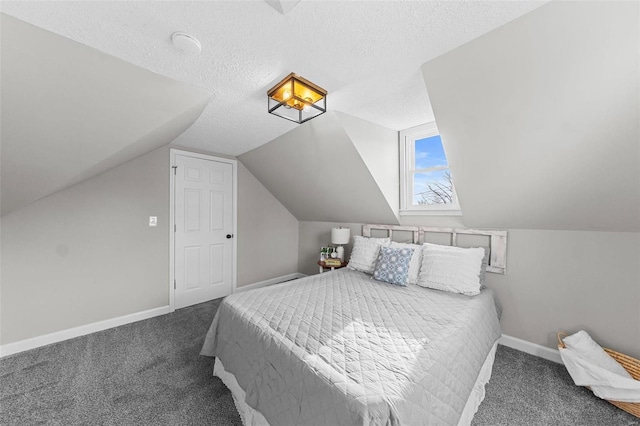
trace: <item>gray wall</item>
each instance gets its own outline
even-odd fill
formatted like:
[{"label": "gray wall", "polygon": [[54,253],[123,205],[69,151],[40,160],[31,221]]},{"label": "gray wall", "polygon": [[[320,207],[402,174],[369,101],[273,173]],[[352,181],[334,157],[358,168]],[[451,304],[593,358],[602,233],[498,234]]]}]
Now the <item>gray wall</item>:
[{"label": "gray wall", "polygon": [[640,232],[640,101],[640,36],[639,3],[607,1],[554,1],[425,64],[423,74],[454,178],[466,225],[472,227],[504,227],[518,229],[560,229]]},{"label": "gray wall", "polygon": [[585,329],[601,344],[640,358],[640,261],[640,233],[620,232],[509,230],[506,275],[487,274],[487,285],[496,290],[503,307],[502,327],[505,334],[550,347],[556,348],[556,333],[561,330],[572,332]]},{"label": "gray wall", "polygon": [[[4,344],[145,310],[168,305],[169,253],[168,213],[169,199],[169,157],[167,148],[161,148],[2,217],[2,269],[0,342]],[[148,216],[158,216],[159,227],[148,228]]]},{"label": "gray wall", "polygon": [[[347,227],[351,229],[351,235],[361,235],[362,225],[357,223],[312,222],[304,221],[299,222],[299,241],[298,268],[299,272],[310,275],[318,273],[318,268],[317,261],[319,260],[320,248],[330,245],[331,228],[336,227]],[[351,243],[344,246],[345,250],[345,258],[347,261],[351,253],[352,245]]]},{"label": "gray wall", "polygon": [[[487,286],[495,290],[503,306],[502,329],[505,334],[552,348],[556,347],[556,333],[561,330],[572,332],[585,328],[599,343],[632,355],[640,357],[640,237],[640,233],[625,232],[554,231],[508,229],[507,275],[487,273]],[[353,235],[361,235],[361,224],[346,223],[300,222],[300,238],[299,271],[312,275],[318,272],[316,263],[320,246],[328,243],[332,226],[350,226]],[[441,226],[447,221],[442,218],[436,220],[441,223],[428,223],[432,219],[424,217],[403,219],[403,225],[417,224],[428,226]]]},{"label": "gray wall", "polygon": [[[0,312],[0,344],[6,344],[91,323],[168,305],[169,259],[169,149],[163,147],[2,217]],[[238,286],[297,272],[298,221],[239,163],[238,178]],[[148,216],[158,216],[158,228],[148,228]]]},{"label": "gray wall", "polygon": [[237,287],[297,272],[298,268],[298,221],[253,175],[242,163],[238,161],[238,278]]}]

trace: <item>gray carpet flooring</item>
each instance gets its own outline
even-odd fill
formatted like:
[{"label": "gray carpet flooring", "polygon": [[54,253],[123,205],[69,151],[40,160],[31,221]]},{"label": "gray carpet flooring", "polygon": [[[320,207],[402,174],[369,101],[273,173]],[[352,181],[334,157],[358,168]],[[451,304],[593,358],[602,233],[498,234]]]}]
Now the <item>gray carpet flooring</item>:
[{"label": "gray carpet flooring", "polygon": [[[212,376],[213,360],[198,355],[206,331],[220,302],[213,301],[177,311],[171,314],[97,333],[0,359],[0,425],[242,425],[229,391],[218,379]],[[478,425],[640,425],[640,420],[594,397],[588,390],[574,386],[563,366],[499,345],[492,378],[487,387],[487,395],[472,423]]]}]

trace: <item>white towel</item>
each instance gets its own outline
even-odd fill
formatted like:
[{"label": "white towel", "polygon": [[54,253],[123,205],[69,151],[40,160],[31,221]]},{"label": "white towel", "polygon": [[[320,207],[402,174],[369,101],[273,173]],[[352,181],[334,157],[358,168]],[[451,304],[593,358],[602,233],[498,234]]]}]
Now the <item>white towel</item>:
[{"label": "white towel", "polygon": [[579,386],[589,386],[595,395],[603,399],[625,402],[640,402],[640,381],[636,380],[614,359],[610,356],[584,331],[580,331],[563,339],[567,348],[559,348],[562,359],[575,384]]}]

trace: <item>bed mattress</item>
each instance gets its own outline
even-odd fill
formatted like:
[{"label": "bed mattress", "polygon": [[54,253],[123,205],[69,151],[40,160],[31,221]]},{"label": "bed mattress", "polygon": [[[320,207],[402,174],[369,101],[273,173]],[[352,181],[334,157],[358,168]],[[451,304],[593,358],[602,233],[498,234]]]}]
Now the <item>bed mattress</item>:
[{"label": "bed mattress", "polygon": [[270,424],[343,425],[457,424],[484,362],[500,335],[498,316],[491,290],[483,290],[478,296],[470,297],[415,286],[399,287],[373,280],[369,275],[343,268],[332,272],[227,297],[221,304],[207,335],[201,354],[219,358],[245,392],[245,402],[264,416]]}]

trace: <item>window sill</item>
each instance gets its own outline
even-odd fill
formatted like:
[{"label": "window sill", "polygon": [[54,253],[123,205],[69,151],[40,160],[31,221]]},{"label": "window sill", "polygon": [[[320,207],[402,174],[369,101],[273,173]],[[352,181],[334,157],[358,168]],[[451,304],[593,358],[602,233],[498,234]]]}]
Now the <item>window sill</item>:
[{"label": "window sill", "polygon": [[462,210],[441,210],[413,209],[411,210],[400,210],[399,213],[402,216],[462,216]]}]

